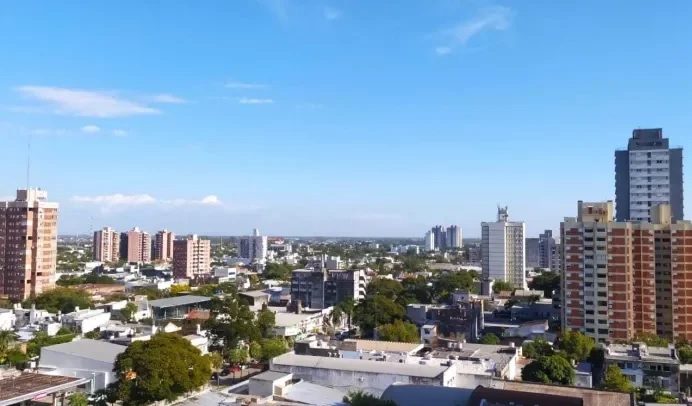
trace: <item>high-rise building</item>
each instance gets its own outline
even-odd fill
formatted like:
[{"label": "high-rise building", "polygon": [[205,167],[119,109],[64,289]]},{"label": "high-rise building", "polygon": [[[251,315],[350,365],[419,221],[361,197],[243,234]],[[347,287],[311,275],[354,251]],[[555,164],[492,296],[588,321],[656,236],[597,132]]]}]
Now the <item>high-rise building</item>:
[{"label": "high-rise building", "polygon": [[552,230],[545,230],[544,233],[540,234],[538,240],[538,245],[539,263],[538,265],[540,268],[553,269],[553,259],[555,248],[556,243]]},{"label": "high-rise building", "polygon": [[424,240],[424,251],[428,252],[436,250],[435,249],[435,235],[432,230],[428,230],[425,235]]},{"label": "high-rise building", "polygon": [[252,261],[256,260],[261,261],[266,259],[268,251],[268,243],[267,236],[261,236],[258,229],[253,229],[253,236],[248,236],[240,237],[238,242],[239,258],[246,258]]},{"label": "high-rise building", "polygon": [[525,238],[526,256],[526,269],[532,269],[538,267],[540,262],[539,247],[539,238]]},{"label": "high-rise building", "polygon": [[[525,239],[525,222],[509,222],[507,206],[503,208],[498,206],[497,220],[493,222],[485,222],[481,223],[482,231],[481,245],[482,259],[482,275],[484,280],[504,281],[509,282],[516,288],[526,288],[525,259],[526,254]],[[483,292],[484,295],[491,292]]]},{"label": "high-rise building", "polygon": [[674,221],[683,220],[683,148],[670,148],[668,139],[663,137],[661,128],[654,129],[635,129],[626,150],[615,151],[615,189],[616,221],[651,221],[650,208],[657,204],[670,204]]},{"label": "high-rise building", "polygon": [[599,342],[629,341],[638,333],[651,334],[669,338],[692,339],[692,289],[687,289],[689,269],[692,269],[692,255],[686,255],[692,245],[692,221],[672,221],[671,205],[665,204],[652,206],[650,214],[652,222],[631,221],[619,222],[613,220],[613,202],[588,203],[579,201],[577,218],[566,218],[561,224],[561,240],[563,256],[563,274],[561,292],[563,328],[584,333]]},{"label": "high-rise building", "polygon": [[111,228],[109,227],[105,227],[101,230],[95,231],[93,237],[93,260],[107,263],[118,262],[120,258],[120,234]]},{"label": "high-rise building", "polygon": [[158,232],[157,233],[154,240],[154,253],[153,258],[154,260],[165,261],[169,260],[173,258],[173,243],[175,239],[175,234],[165,229]]},{"label": "high-rise building", "polygon": [[462,231],[460,227],[456,225],[450,225],[446,230],[446,248],[462,248]]},{"label": "high-rise building", "polygon": [[173,272],[175,277],[184,278],[195,278],[204,275],[208,275],[211,271],[211,245],[209,240],[200,239],[197,235],[192,235],[183,240],[175,240],[173,243]]},{"label": "high-rise building", "polygon": [[0,202],[0,295],[5,296],[11,300],[22,300],[39,294],[54,287],[54,276],[57,264],[58,208],[58,203],[47,202],[47,192],[40,189],[19,189],[16,194],[16,200],[9,202]]},{"label": "high-rise building", "polygon": [[147,263],[151,262],[151,249],[152,245],[151,236],[149,233],[142,231],[137,227],[127,233],[127,261],[131,263]]},{"label": "high-rise building", "polygon": [[365,296],[368,278],[364,270],[352,270],[316,268],[293,270],[290,290],[292,302],[300,301],[303,307],[317,309],[321,309],[336,305],[349,297],[356,302]]},{"label": "high-rise building", "polygon": [[446,231],[445,227],[441,225],[436,225],[431,230],[434,236],[434,242],[436,251],[443,248],[446,246]]}]

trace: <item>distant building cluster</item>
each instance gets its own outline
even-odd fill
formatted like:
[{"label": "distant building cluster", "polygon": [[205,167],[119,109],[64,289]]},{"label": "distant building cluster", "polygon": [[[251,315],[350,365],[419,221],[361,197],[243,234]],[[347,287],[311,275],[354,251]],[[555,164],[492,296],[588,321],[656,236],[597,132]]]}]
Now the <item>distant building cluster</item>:
[{"label": "distant building cluster", "polygon": [[446,227],[439,225],[435,226],[425,234],[424,241],[424,251],[436,251],[445,249],[460,248],[462,247],[462,230],[459,226],[453,225]]}]

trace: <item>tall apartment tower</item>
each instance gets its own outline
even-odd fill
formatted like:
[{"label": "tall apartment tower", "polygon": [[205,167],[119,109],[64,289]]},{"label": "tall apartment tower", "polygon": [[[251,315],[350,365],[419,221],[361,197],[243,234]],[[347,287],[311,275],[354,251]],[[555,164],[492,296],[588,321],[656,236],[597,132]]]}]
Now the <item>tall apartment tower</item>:
[{"label": "tall apartment tower", "polygon": [[40,189],[19,189],[16,194],[16,199],[11,202],[0,202],[0,294],[14,301],[19,301],[39,294],[54,287],[53,277],[56,271],[57,259],[58,213],[58,203],[47,202],[47,192]]},{"label": "tall apartment tower", "polygon": [[127,261],[133,263],[147,263],[151,262],[151,251],[152,241],[151,236],[149,233],[142,231],[137,227],[127,233]]},{"label": "tall apartment tower", "polygon": [[552,230],[545,230],[544,233],[539,234],[538,243],[538,265],[540,268],[544,268],[553,270],[554,268],[553,261],[556,243]]},{"label": "tall apartment tower", "polygon": [[424,251],[428,252],[436,250],[435,249],[435,236],[432,230],[428,230],[425,235],[424,238]]},{"label": "tall apartment tower", "polygon": [[441,225],[436,225],[431,230],[434,236],[435,249],[441,249],[446,246],[446,242],[447,236],[445,227]]},{"label": "tall apartment tower", "polygon": [[240,237],[238,242],[239,252],[239,257],[249,259],[250,261],[257,260],[262,260],[266,259],[268,251],[268,243],[267,236],[261,236],[258,229],[253,229],[253,236],[248,236]]},{"label": "tall apartment tower", "polygon": [[196,278],[203,275],[208,275],[211,271],[211,245],[209,240],[200,239],[197,235],[192,235],[183,240],[175,240],[173,243],[173,272],[175,277],[182,278]]},{"label": "tall apartment tower", "polygon": [[692,244],[692,221],[672,221],[671,205],[665,204],[651,206],[651,223],[638,221],[613,222],[613,202],[588,203],[579,201],[577,218],[566,218],[561,224],[561,242],[563,258],[563,274],[561,290],[563,328],[584,333],[599,342],[629,341],[638,333],[655,334],[663,337],[692,339],[692,319],[687,316],[692,314],[692,289],[687,289],[688,270],[692,268],[692,255],[686,255],[685,249]]},{"label": "tall apartment tower", "polygon": [[462,231],[460,227],[456,225],[450,225],[446,230],[446,248],[462,248]]},{"label": "tall apartment tower", "polygon": [[173,258],[173,243],[175,239],[175,234],[165,229],[158,232],[157,233],[154,240],[154,260],[165,261],[169,260]]},{"label": "tall apartment tower", "polygon": [[540,266],[539,243],[539,238],[525,238],[526,260],[526,269],[532,269]]},{"label": "tall apartment tower", "polygon": [[[509,282],[516,288],[526,288],[525,259],[526,255],[525,232],[525,222],[509,222],[507,206],[503,208],[498,206],[497,222],[485,222],[481,223],[482,233],[481,249],[482,253],[482,275],[484,280],[504,281]],[[484,295],[491,292],[483,292]]]},{"label": "tall apartment tower", "polygon": [[118,262],[120,258],[120,234],[111,228],[109,227],[105,227],[101,230],[95,231],[93,237],[93,260],[106,263],[113,262]]},{"label": "tall apartment tower", "polygon": [[663,137],[662,129],[635,129],[626,150],[615,151],[615,189],[616,221],[651,221],[650,208],[657,204],[670,204],[673,221],[683,220],[683,153],[682,148],[669,148],[669,139]]}]

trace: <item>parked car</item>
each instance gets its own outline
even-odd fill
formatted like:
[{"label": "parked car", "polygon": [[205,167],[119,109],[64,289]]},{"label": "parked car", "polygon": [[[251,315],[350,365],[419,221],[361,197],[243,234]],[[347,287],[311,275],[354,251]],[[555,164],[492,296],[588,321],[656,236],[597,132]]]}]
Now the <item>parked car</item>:
[{"label": "parked car", "polygon": [[222,376],[227,376],[232,372],[230,368],[227,367],[227,368],[222,369],[221,373],[219,374]]}]

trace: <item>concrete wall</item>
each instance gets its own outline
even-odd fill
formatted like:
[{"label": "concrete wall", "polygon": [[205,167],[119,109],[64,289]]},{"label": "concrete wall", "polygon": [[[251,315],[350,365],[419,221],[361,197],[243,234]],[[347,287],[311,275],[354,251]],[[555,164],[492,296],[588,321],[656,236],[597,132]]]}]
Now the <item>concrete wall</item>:
[{"label": "concrete wall", "polygon": [[268,397],[273,395],[273,390],[274,382],[270,381],[254,379],[251,378],[248,383],[249,391],[249,395],[254,396],[262,397],[263,398]]}]

